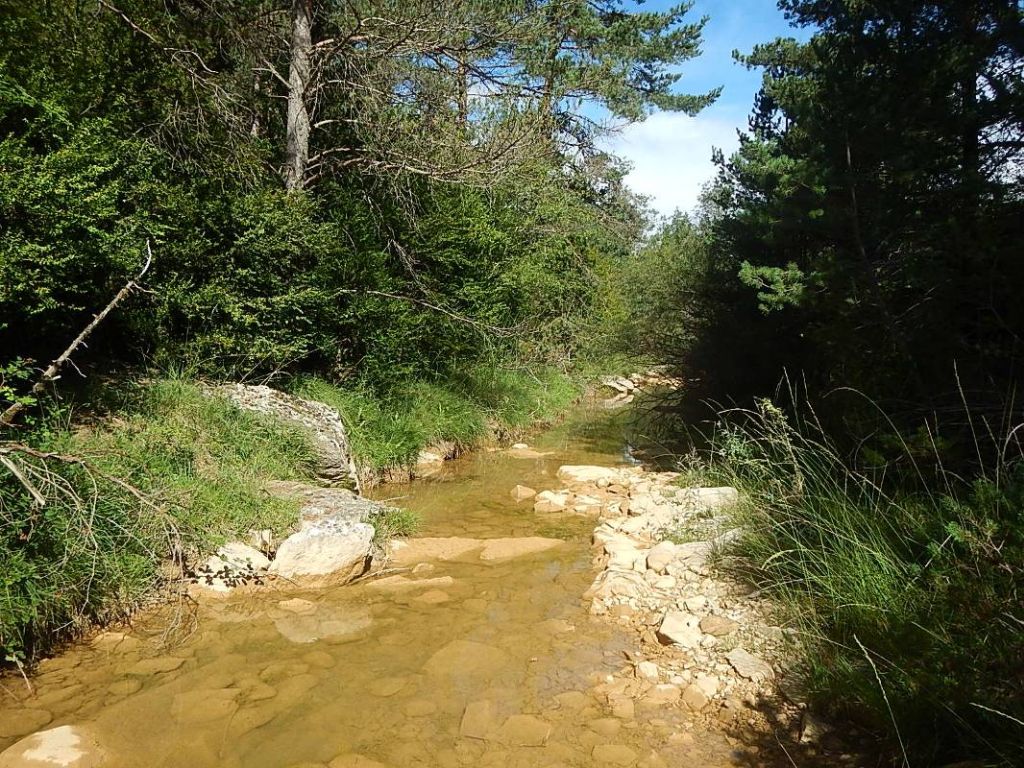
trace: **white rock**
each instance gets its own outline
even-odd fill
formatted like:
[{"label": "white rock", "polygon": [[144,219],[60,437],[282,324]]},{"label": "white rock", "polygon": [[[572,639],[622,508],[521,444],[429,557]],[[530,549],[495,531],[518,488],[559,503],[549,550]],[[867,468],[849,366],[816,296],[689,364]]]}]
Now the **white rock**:
[{"label": "white rock", "polygon": [[682,489],[676,493],[677,500],[688,504],[692,504],[703,509],[715,509],[732,505],[738,502],[739,498],[738,491],[731,487],[716,487],[712,488],[690,488]]},{"label": "white rock", "polygon": [[371,549],[374,530],[370,524],[347,521],[334,521],[327,519],[309,525],[283,541],[270,568],[271,573],[290,579],[348,581],[364,572]]},{"label": "white rock", "polygon": [[667,541],[663,541],[651,549],[647,556],[646,563],[648,568],[659,574],[664,574],[667,567],[674,559],[676,554],[676,546],[673,542]]},{"label": "white rock", "polygon": [[658,666],[654,662],[648,661],[641,661],[636,668],[637,677],[656,683],[660,680],[660,671]]},{"label": "white rock", "polygon": [[689,613],[680,611],[669,611],[663,619],[657,633],[659,640],[665,644],[676,644],[688,649],[698,648],[703,636],[699,628],[699,617]]},{"label": "white rock", "polygon": [[0,768],[99,768],[106,763],[106,757],[96,741],[82,727],[65,725],[36,733],[24,738],[0,753]]},{"label": "white rock", "polygon": [[774,675],[774,671],[770,665],[741,648],[737,648],[730,652],[726,658],[735,671],[743,678],[756,682],[760,682],[772,679]]},{"label": "white rock", "polygon": [[515,501],[522,501],[536,496],[536,492],[534,489],[521,485],[516,485],[510,493]]},{"label": "white rock", "polygon": [[559,468],[557,475],[560,480],[568,484],[594,484],[603,479],[611,483],[617,479],[619,473],[615,468],[581,465],[564,465]]},{"label": "white rock", "polygon": [[569,501],[569,493],[548,491],[541,491],[536,497],[534,505],[534,511],[540,513],[551,513],[564,511],[568,505]]},{"label": "white rock", "polygon": [[707,698],[712,698],[718,693],[720,685],[720,681],[716,678],[712,676],[704,674],[698,674],[693,684],[696,685]]},{"label": "white rock", "polygon": [[262,553],[253,547],[239,542],[229,542],[218,549],[217,554],[226,564],[236,570],[243,571],[247,570],[260,571],[266,571],[270,565],[270,560]]}]

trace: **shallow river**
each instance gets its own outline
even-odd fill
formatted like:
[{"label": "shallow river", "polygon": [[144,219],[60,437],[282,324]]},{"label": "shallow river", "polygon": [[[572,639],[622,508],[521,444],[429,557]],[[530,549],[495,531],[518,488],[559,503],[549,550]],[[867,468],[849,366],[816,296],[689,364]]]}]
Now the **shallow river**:
[{"label": "shallow river", "polygon": [[[563,463],[617,465],[624,461],[622,429],[606,412],[584,414],[534,439],[531,448],[550,455],[523,457],[507,452],[478,452],[450,464],[441,479],[379,489],[374,493],[422,514],[422,536],[487,538],[541,536],[563,539],[564,545],[542,553],[501,562],[482,562],[477,553],[420,567],[407,578],[432,580],[422,589],[384,589],[370,582],[316,592],[273,587],[227,599],[204,601],[191,615],[162,610],[146,612],[126,633],[110,632],[41,665],[34,696],[28,698],[17,680],[9,677],[0,693],[0,750],[34,729],[69,724],[85,726],[108,753],[104,766],[285,768],[291,766],[515,766],[666,765],[694,767],[750,764],[719,734],[697,732],[679,709],[611,713],[590,691],[606,674],[623,668],[636,639],[608,622],[588,615],[580,598],[594,577],[589,540],[593,520],[535,515],[529,503],[515,504],[509,490],[518,483],[539,489],[557,487],[556,470]],[[170,620],[177,627],[169,644],[165,628]]]}]

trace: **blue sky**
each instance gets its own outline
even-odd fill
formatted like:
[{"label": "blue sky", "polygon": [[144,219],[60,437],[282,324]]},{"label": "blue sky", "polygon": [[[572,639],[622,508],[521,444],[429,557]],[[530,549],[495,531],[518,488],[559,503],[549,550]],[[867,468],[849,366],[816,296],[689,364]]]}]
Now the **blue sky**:
[{"label": "blue sky", "polygon": [[[732,50],[749,52],[755,44],[783,36],[807,37],[806,32],[790,28],[773,0],[696,0],[688,18],[708,16],[701,56],[684,64],[677,88],[680,92],[701,93],[721,85],[724,91],[718,101],[694,118],[675,113],[656,113],[642,123],[629,126],[607,142],[607,147],[632,163],[633,169],[626,180],[634,190],[651,198],[651,203],[660,214],[668,215],[677,209],[687,212],[695,206],[702,186],[715,175],[710,159],[713,147],[722,148],[727,154],[737,146],[736,129],[745,127],[761,77],[760,71],[749,71],[732,60]],[[651,10],[665,9],[675,4],[670,0],[650,0],[641,7]]]}]

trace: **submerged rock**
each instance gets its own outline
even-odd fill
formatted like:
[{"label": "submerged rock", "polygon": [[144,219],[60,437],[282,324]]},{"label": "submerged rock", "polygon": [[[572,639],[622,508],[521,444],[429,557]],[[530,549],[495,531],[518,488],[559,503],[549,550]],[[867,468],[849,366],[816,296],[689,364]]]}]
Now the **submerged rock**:
[{"label": "submerged rock", "polygon": [[105,754],[95,739],[83,727],[66,725],[36,733],[23,739],[0,753],[0,768],[100,768],[107,762]]}]

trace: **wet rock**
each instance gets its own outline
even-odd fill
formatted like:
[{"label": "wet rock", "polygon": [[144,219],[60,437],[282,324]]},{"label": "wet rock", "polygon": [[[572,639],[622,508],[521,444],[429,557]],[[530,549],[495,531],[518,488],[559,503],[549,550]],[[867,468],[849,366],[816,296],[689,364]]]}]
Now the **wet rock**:
[{"label": "wet rock", "polygon": [[711,615],[701,619],[699,626],[703,633],[716,637],[724,637],[733,633],[740,626],[737,622],[729,618],[717,615]]},{"label": "wet rock", "polygon": [[614,468],[580,465],[564,465],[559,468],[557,475],[558,479],[565,483],[581,485],[588,484],[596,484],[602,480],[611,483],[618,479],[618,471]]},{"label": "wet rock", "polygon": [[459,537],[423,537],[397,542],[393,545],[392,560],[396,565],[411,565],[430,560],[449,561],[459,558],[469,553],[482,548],[483,542],[478,539]]},{"label": "wet rock", "polygon": [[663,541],[651,549],[647,556],[646,564],[649,569],[659,574],[664,574],[669,564],[671,564],[675,558],[676,552],[676,546],[673,542]]},{"label": "wet rock", "polygon": [[405,688],[409,684],[409,679],[405,677],[389,677],[372,681],[366,689],[372,694],[379,697],[390,697],[395,695]]},{"label": "wet rock", "polygon": [[459,733],[461,737],[487,741],[496,726],[493,703],[486,700],[468,703],[465,709],[460,724]]},{"label": "wet rock", "polygon": [[735,671],[743,678],[756,682],[762,682],[774,678],[774,672],[771,666],[763,660],[754,656],[742,648],[737,648],[728,653],[726,658]]},{"label": "wet rock", "polygon": [[508,661],[508,656],[503,650],[473,641],[456,640],[443,647],[433,654],[424,665],[423,669],[428,675],[437,676],[457,675],[461,676],[488,673],[502,668]]},{"label": "wet rock", "polygon": [[588,723],[588,727],[596,733],[607,738],[614,737],[620,730],[622,726],[622,721],[615,718],[599,718]]},{"label": "wet rock", "polygon": [[237,698],[242,691],[234,688],[221,688],[223,689],[189,691],[175,695],[171,708],[171,714],[179,724],[201,724],[230,717],[238,710]]},{"label": "wet rock", "polygon": [[370,524],[326,518],[307,525],[283,541],[270,568],[270,572],[288,579],[309,582],[346,582],[362,574],[366,569],[371,550],[374,529]]},{"label": "wet rock", "polygon": [[310,601],[299,598],[291,598],[293,599],[283,600],[277,603],[278,608],[296,614],[307,615],[316,612],[316,604]]},{"label": "wet rock", "polygon": [[487,562],[503,560],[539,553],[561,546],[564,542],[558,539],[539,537],[523,537],[521,538],[504,538],[485,540],[483,550],[480,555],[480,560]]},{"label": "wet rock", "polygon": [[518,746],[539,747],[545,744],[551,732],[551,724],[531,715],[520,714],[509,717],[502,725],[497,734],[497,740],[508,746]]},{"label": "wet rock", "polygon": [[140,640],[124,632],[106,631],[98,634],[90,640],[89,645],[96,650],[108,653],[127,653],[138,649],[142,644]]},{"label": "wet rock", "polygon": [[400,592],[410,590],[431,588],[450,587],[455,584],[455,580],[450,576],[421,579],[412,579],[399,575],[377,579],[366,585],[367,590],[389,592]]},{"label": "wet rock", "polygon": [[146,676],[171,672],[180,668],[185,662],[185,658],[167,656],[142,660],[134,664],[127,670],[127,674],[131,675]]},{"label": "wet rock", "polygon": [[79,726],[66,725],[36,733],[23,739],[0,753],[0,768],[101,768],[107,762],[105,754],[93,736],[85,729]]},{"label": "wet rock", "polygon": [[142,683],[139,679],[130,678],[128,679],[120,680],[113,683],[108,686],[108,691],[112,694],[118,696],[124,696],[133,694],[142,688]]},{"label": "wet rock", "polygon": [[534,489],[521,485],[516,485],[511,492],[513,499],[518,502],[529,499],[537,495],[537,493]]},{"label": "wet rock", "polygon": [[429,590],[414,598],[414,601],[428,605],[437,605],[449,602],[451,599],[450,595],[443,591],[434,589]]},{"label": "wet rock", "polygon": [[698,648],[703,635],[699,628],[699,618],[692,614],[680,611],[669,611],[663,619],[657,631],[657,637],[662,643],[678,645],[688,649]]},{"label": "wet rock", "polygon": [[638,758],[637,753],[625,745],[615,744],[606,744],[594,747],[592,754],[592,758],[596,763],[605,765],[626,766],[634,766]]},{"label": "wet rock", "polygon": [[536,495],[536,500],[533,507],[534,511],[538,513],[553,513],[565,511],[569,503],[570,498],[568,493],[562,493],[551,491],[543,491]]},{"label": "wet rock", "polygon": [[437,706],[433,701],[427,700],[417,700],[407,703],[403,710],[406,717],[424,717],[434,714],[437,710]]},{"label": "wet rock", "polygon": [[344,642],[359,638],[368,630],[372,623],[372,617],[366,607],[353,605],[349,606],[343,605],[328,609],[323,609],[312,614],[299,614],[283,616],[274,620],[274,626],[283,637],[293,643],[306,644],[323,640],[329,642]]},{"label": "wet rock", "polygon": [[24,708],[4,711],[0,712],[0,737],[11,738],[17,738],[35,732],[49,723],[53,720],[52,713],[46,710],[37,708]]},{"label": "wet rock", "polygon": [[377,761],[356,753],[348,753],[336,757],[328,764],[328,768],[389,768],[386,764]]},{"label": "wet rock", "polygon": [[554,696],[560,708],[575,711],[581,709],[587,705],[589,698],[583,692],[577,691],[568,691]]}]

